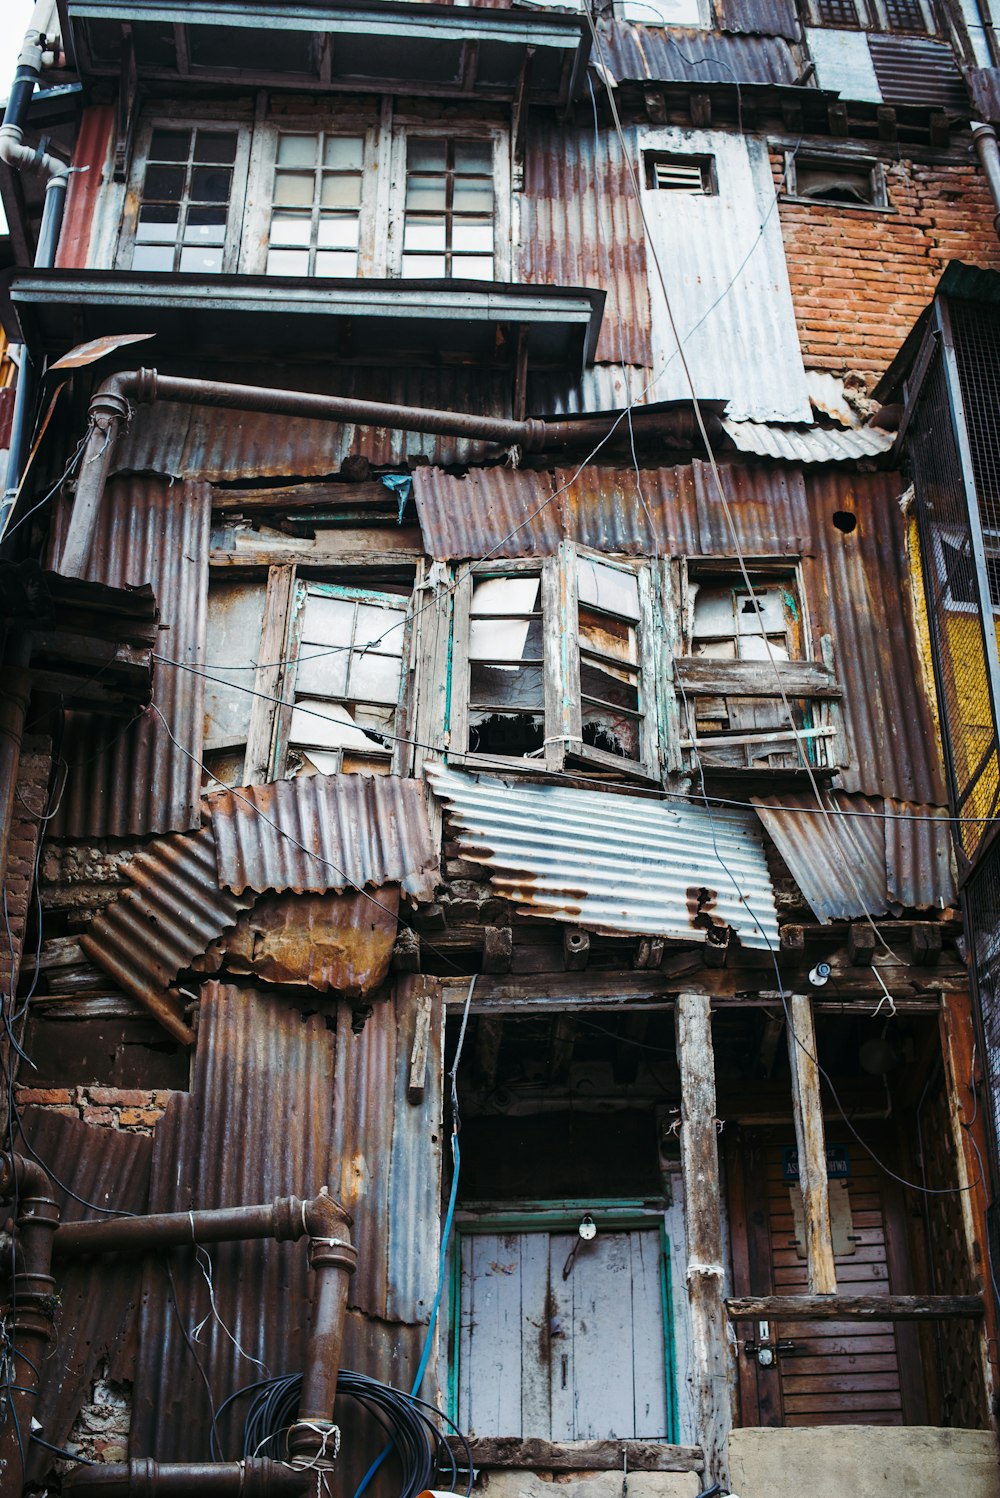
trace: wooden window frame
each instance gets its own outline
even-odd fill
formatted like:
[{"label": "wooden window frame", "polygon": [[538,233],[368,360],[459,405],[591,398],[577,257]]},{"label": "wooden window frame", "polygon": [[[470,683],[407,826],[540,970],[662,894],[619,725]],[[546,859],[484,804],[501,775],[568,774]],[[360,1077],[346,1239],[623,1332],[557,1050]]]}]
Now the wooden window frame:
[{"label": "wooden window frame", "polygon": [[[653,593],[650,562],[628,563],[565,540],[554,557],[497,563],[477,563],[464,569],[454,585],[452,652],[448,729],[449,763],[520,771],[563,771],[571,761],[647,782],[660,780]],[[544,717],[544,753],[532,757],[476,753],[468,750],[469,726],[471,605],[474,579],[488,577],[515,577],[529,573],[540,576],[543,639]],[[636,577],[640,612],[636,627],[638,660],[636,670],[639,697],[641,758],[632,760],[584,743],[582,733],[583,704],[580,683],[578,562],[582,557]]]},{"label": "wooden window frame", "polygon": [[[865,156],[861,157],[838,152],[815,152],[811,150],[784,149],[784,184],[781,194],[783,200],[837,210],[871,212],[895,212],[890,202],[884,164],[877,158]],[[833,172],[840,170],[864,172],[868,173],[871,190],[871,201],[856,203],[798,193],[798,169],[801,165],[826,168]]]},{"label": "wooden window frame", "polygon": [[901,37],[936,37],[941,35],[941,29],[931,0],[917,0],[924,24],[922,28],[916,29],[894,27],[891,23],[885,0],[852,0],[856,19],[853,23],[841,20],[827,20],[822,16],[820,0],[807,0],[807,24],[832,30],[845,29],[875,32]]},{"label": "wooden window frame", "polygon": [[455,139],[490,142],[492,146],[494,197],[494,281],[512,280],[510,130],[472,119],[422,123],[400,122],[392,127],[387,231],[385,237],[386,257],[384,274],[396,278],[402,276],[408,141],[415,138],[438,139],[445,136]]}]

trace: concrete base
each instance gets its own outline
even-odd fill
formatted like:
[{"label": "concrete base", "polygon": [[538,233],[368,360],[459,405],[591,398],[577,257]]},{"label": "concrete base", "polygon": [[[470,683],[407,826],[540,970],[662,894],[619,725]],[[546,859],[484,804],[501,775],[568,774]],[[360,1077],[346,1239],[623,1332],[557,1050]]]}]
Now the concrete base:
[{"label": "concrete base", "polygon": [[[481,1472],[474,1492],[492,1498],[553,1498],[553,1487],[557,1489],[559,1498],[623,1498],[623,1474],[617,1471],[594,1473],[565,1472],[541,1474],[522,1470],[502,1469],[488,1469]],[[627,1478],[627,1498],[696,1498],[702,1487],[699,1475],[694,1473],[630,1472]]]},{"label": "concrete base", "polygon": [[732,1492],[742,1498],[787,1498],[806,1493],[811,1498],[935,1498],[959,1493],[964,1498],[1000,1498],[1000,1472],[997,1441],[992,1432],[917,1427],[827,1426],[795,1429],[763,1428],[733,1430],[729,1443]]}]

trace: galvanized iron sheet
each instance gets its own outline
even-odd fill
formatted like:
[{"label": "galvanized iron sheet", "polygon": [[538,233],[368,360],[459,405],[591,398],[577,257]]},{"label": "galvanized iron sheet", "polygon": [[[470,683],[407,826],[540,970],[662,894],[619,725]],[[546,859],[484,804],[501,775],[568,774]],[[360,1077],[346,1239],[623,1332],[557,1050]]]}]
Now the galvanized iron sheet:
[{"label": "galvanized iron sheet", "polygon": [[608,18],[599,27],[600,47],[593,56],[604,63],[617,81],[650,81],[691,85],[715,83],[793,85],[800,70],[786,41],[773,35],[735,35],[668,27],[646,27]]},{"label": "galvanized iron sheet", "polygon": [[111,105],[92,105],[83,111],[73,153],[73,174],[70,180],[55,264],[60,268],[82,269],[87,266],[95,213],[105,179],[104,168],[115,121],[115,108]]},{"label": "galvanized iron sheet", "polygon": [[[57,1268],[57,1298],[54,1342],[42,1364],[42,1383],[35,1411],[45,1441],[64,1447],[82,1405],[91,1399],[92,1384],[107,1361],[109,1378],[117,1382],[133,1379],[135,1369],[137,1304],[141,1271],[137,1261],[97,1261],[60,1262]],[[128,1214],[146,1211],[152,1139],[145,1136],[89,1125],[46,1109],[27,1107],[20,1114],[24,1135],[33,1152],[55,1173],[54,1191],[63,1221],[93,1220],[99,1216],[62,1189],[63,1185],[84,1201]],[[29,1476],[39,1483],[56,1459],[36,1445],[29,1460]]]},{"label": "galvanized iron sheet", "polygon": [[717,10],[721,30],[725,32],[780,37],[792,42],[799,40],[800,28],[794,4],[789,0],[717,0]]},{"label": "galvanized iron sheet", "polygon": [[[153,406],[137,406],[128,431],[116,447],[115,472],[151,472],[189,479],[248,481],[256,477],[315,477],[336,474],[346,457],[361,454],[377,465],[398,465],[422,459],[445,465],[474,462],[495,450],[494,445],[467,439],[319,421],[298,417],[270,417],[234,410],[160,402]],[[330,377],[313,383],[321,392],[425,408],[465,411],[510,418],[512,379],[509,371],[480,371],[470,368],[425,370],[401,368],[357,369],[332,365]],[[230,378],[252,384],[273,384],[273,368],[233,372]]]},{"label": "galvanized iron sheet", "polygon": [[627,163],[616,133],[606,127],[568,128],[558,122],[533,118],[526,143],[520,231],[520,278],[526,282],[600,287],[608,292],[596,357],[598,361],[650,366],[652,359],[647,263],[642,218],[630,183]]},{"label": "galvanized iron sheet", "polygon": [[651,372],[645,367],[616,362],[605,364],[597,363],[583,371],[582,377],[545,371],[528,377],[527,410],[534,417],[565,417],[622,410],[630,404],[642,405],[651,387]]},{"label": "galvanized iron sheet", "polygon": [[[205,484],[172,485],[160,478],[138,477],[111,481],[105,490],[86,578],[121,588],[150,583],[159,606],[161,627],[156,651],[181,666],[158,661],[154,666],[153,706],[124,728],[115,720],[82,713],[69,714],[61,752],[70,761],[66,788],[51,830],[53,835],[66,837],[111,836],[124,837],[191,829],[199,824],[200,769],[205,685],[198,671],[203,661],[207,610],[210,491]],[[59,545],[67,518],[61,512],[55,542]]]},{"label": "galvanized iron sheet", "polygon": [[869,33],[868,45],[883,102],[896,105],[911,104],[941,109],[969,118],[970,100],[951,45],[926,38]]},{"label": "galvanized iron sheet", "polygon": [[872,427],[849,428],[803,427],[723,420],[722,425],[725,433],[739,450],[759,457],[806,464],[852,461],[882,456],[891,450],[895,442],[895,433]]},{"label": "galvanized iron sheet", "polygon": [[125,865],[124,873],[135,888],[128,889],[90,923],[80,940],[85,951],[128,992],[159,1016],[158,1009],[165,1004],[176,1013],[177,1026],[185,1029],[181,999],[166,994],[173,979],[226,930],[235,925],[240,912],[253,903],[254,895],[237,895],[219,887],[214,834],[208,826],[192,836],[175,836],[154,842]]},{"label": "galvanized iron sheet", "polygon": [[431,899],[438,876],[438,855],[430,834],[424,787],[418,782],[397,777],[350,774],[308,776],[214,795],[207,799],[216,840],[220,884],[240,894],[245,890],[315,892],[398,883],[414,899]]},{"label": "galvanized iron sheet", "polygon": [[773,890],[758,829],[752,813],[593,792],[559,785],[537,785],[463,774],[432,763],[425,771],[436,795],[444,801],[463,857],[487,867],[494,887],[517,905],[520,914],[558,920],[599,932],[659,935],[679,940],[706,941],[708,928],[730,926],[746,948],[777,949],[778,932]]},{"label": "galvanized iron sheet", "polygon": [[812,794],[792,792],[753,798],[761,821],[820,922],[940,908],[952,903],[955,888],[950,863],[948,824],[943,809],[838,792],[827,796],[828,816],[821,813]]},{"label": "galvanized iron sheet", "polygon": [[978,67],[965,69],[965,78],[972,98],[975,118],[993,123],[1000,121],[1000,69],[993,67]]}]

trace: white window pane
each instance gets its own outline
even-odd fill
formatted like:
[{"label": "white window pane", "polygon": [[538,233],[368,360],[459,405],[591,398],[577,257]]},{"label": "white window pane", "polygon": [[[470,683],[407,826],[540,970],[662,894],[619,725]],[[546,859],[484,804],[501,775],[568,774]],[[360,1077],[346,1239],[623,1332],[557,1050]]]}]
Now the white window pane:
[{"label": "white window pane", "polygon": [[453,207],[456,212],[481,212],[492,213],[494,200],[492,182],[488,180],[474,179],[466,180],[455,178],[453,190]]},{"label": "white window pane", "polygon": [[136,244],[132,259],[132,266],[134,270],[152,272],[173,270],[174,246],[162,246],[142,245]]},{"label": "white window pane", "polygon": [[300,650],[295,682],[297,693],[320,696],[341,697],[347,695],[347,683],[349,651],[343,648],[303,644]]},{"label": "white window pane", "polygon": [[197,274],[212,274],[222,272],[223,248],[198,247],[186,246],[181,250],[179,271]]},{"label": "white window pane", "polygon": [[766,660],[771,659],[784,661],[789,659],[788,652],[783,642],[779,642],[772,639],[770,643],[770,657],[764,638],[759,635],[740,638],[739,644],[739,658],[746,660]]},{"label": "white window pane", "polygon": [[321,206],[325,208],[357,208],[361,202],[361,176],[352,174],[328,174],[323,177],[320,198]]},{"label": "white window pane", "polygon": [[537,612],[540,605],[540,579],[538,575],[485,578],[475,581],[470,612],[474,615],[492,615]]},{"label": "white window pane", "polygon": [[307,276],[309,272],[309,256],[308,251],[288,249],[269,249],[266,270],[267,275],[282,275]]},{"label": "white window pane", "polygon": [[272,214],[270,234],[271,245],[287,247],[309,247],[311,233],[311,215],[277,211]]},{"label": "white window pane", "polygon": [[635,620],[639,618],[638,580],[635,574],[611,567],[587,557],[579,557],[578,562],[578,582],[580,602],[590,604],[614,615]]},{"label": "white window pane", "polygon": [[315,178],[312,173],[303,173],[281,172],[276,176],[274,194],[274,204],[281,206],[311,206],[314,198]]},{"label": "white window pane", "polygon": [[358,269],[358,258],[355,251],[319,251],[316,256],[315,269],[316,276],[330,278],[356,278]]},{"label": "white window pane", "polygon": [[328,136],[324,144],[323,166],[346,170],[362,170],[364,142],[362,137]]},{"label": "white window pane", "polygon": [[446,142],[439,139],[422,139],[418,137],[411,137],[407,143],[407,166],[409,171],[420,170],[443,170],[446,165]]},{"label": "white window pane", "polygon": [[190,215],[185,229],[183,239],[186,245],[223,245],[225,238],[225,222],[217,223],[198,223],[193,221],[193,215]]},{"label": "white window pane", "polygon": [[537,661],[542,659],[543,651],[541,620],[527,618],[503,619],[485,618],[473,618],[470,622],[470,659],[476,661]]},{"label": "white window pane", "polygon": [[155,244],[173,244],[177,240],[179,208],[175,205],[153,205],[142,208],[136,231],[136,243]]},{"label": "white window pane", "polygon": [[277,161],[281,166],[312,167],[316,161],[318,142],[316,135],[304,134],[283,134],[279,138],[277,154]]},{"label": "white window pane", "polygon": [[494,263],[492,257],[483,257],[461,256],[455,255],[452,262],[452,278],[471,280],[492,280],[494,273]]},{"label": "white window pane", "polygon": [[736,630],[732,590],[728,587],[697,586],[698,590],[695,597],[693,631],[694,637],[707,636],[734,635]]},{"label": "white window pane", "polygon": [[349,646],[353,642],[356,604],[353,600],[328,596],[310,592],[307,597],[303,618],[302,633],[302,644],[337,645]]},{"label": "white window pane", "polygon": [[761,620],[766,631],[783,631],[785,624],[782,592],[778,589],[755,589],[756,607],[753,599],[741,590],[736,597],[736,604],[739,634],[761,634]]},{"label": "white window pane", "polygon": [[403,648],[405,610],[359,604],[354,643],[361,646],[378,641],[377,648],[381,654],[400,656]]},{"label": "white window pane", "polygon": [[446,206],[446,186],[444,178],[411,176],[407,179],[405,208],[409,210],[430,212],[444,210]]},{"label": "white window pane", "polygon": [[329,749],[344,747],[360,748],[371,747],[371,740],[355,725],[350,709],[340,704],[327,702],[312,697],[300,701],[293,710],[289,740],[291,744],[313,745]]},{"label": "white window pane", "polygon": [[416,252],[444,252],[446,248],[446,222],[444,217],[434,217],[407,215],[404,228],[404,250]]},{"label": "white window pane", "polygon": [[491,219],[457,219],[453,222],[452,247],[456,252],[473,252],[493,256],[493,225]]},{"label": "white window pane", "polygon": [[443,278],[446,274],[446,262],[444,256],[404,254],[402,258],[402,276],[423,279]]},{"label": "white window pane", "polygon": [[329,249],[356,250],[359,242],[359,216],[350,214],[322,215],[318,224],[317,245]]},{"label": "white window pane", "polygon": [[353,654],[349,682],[349,695],[353,698],[364,698],[374,702],[394,705],[398,702],[401,672],[401,660],[397,657],[383,656],[370,652],[362,655]]},{"label": "white window pane", "polygon": [[493,150],[491,141],[474,142],[470,141],[456,141],[453,147],[453,158],[456,172],[473,173],[491,175],[493,167]]}]

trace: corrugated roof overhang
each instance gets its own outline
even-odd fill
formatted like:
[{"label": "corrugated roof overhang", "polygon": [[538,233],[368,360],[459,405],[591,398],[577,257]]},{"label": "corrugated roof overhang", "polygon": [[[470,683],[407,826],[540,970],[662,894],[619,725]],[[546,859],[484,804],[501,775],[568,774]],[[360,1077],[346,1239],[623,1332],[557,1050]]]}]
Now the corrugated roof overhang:
[{"label": "corrugated roof overhang", "polygon": [[519,330],[525,330],[529,367],[581,369],[594,358],[606,293],[588,288],[463,281],[329,280],[238,276],[142,275],[118,271],[33,270],[10,273],[0,303],[0,315],[10,338],[27,343],[33,353],[58,354],[86,339],[141,331],[157,335],[156,355],[197,350],[205,356],[256,353],[280,357],[316,355],[371,363],[461,359],[514,364]]},{"label": "corrugated roof overhang", "polygon": [[248,6],[239,0],[187,3],[183,0],[62,0],[63,34],[82,77],[119,77],[123,45],[131,34],[139,78],[177,83],[232,82],[327,91],[365,89],[483,99],[512,99],[523,79],[529,102],[565,105],[577,91],[591,46],[584,16],[570,12],[406,3],[381,0],[342,4],[342,0],[272,0]]}]

